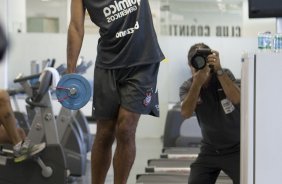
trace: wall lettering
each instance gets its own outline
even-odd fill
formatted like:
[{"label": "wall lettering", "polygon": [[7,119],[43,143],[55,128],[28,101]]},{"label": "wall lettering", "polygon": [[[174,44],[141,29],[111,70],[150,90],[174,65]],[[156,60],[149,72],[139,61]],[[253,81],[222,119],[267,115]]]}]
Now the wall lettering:
[{"label": "wall lettering", "polygon": [[239,26],[219,26],[199,25],[169,25],[169,35],[172,36],[199,36],[199,37],[203,36],[207,37],[211,36],[224,37],[241,37],[241,27]]}]

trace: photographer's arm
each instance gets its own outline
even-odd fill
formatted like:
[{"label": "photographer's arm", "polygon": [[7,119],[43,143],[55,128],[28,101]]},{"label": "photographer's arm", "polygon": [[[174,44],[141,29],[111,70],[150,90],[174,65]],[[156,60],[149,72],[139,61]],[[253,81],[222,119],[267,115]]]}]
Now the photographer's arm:
[{"label": "photographer's arm", "polygon": [[197,71],[192,67],[191,66],[193,78],[192,83],[189,90],[187,89],[185,89],[189,91],[182,102],[181,111],[181,115],[186,118],[190,118],[195,110],[197,104],[201,89],[204,84],[208,79],[209,78],[210,68],[207,66],[201,70]]},{"label": "photographer's arm", "polygon": [[189,91],[188,92],[182,103],[181,108],[181,115],[185,118],[190,118],[195,110],[197,103],[201,88],[201,85],[197,84],[196,82],[192,82],[192,84]]},{"label": "photographer's arm", "polygon": [[[222,87],[227,98],[235,105],[239,104],[240,102],[240,89],[235,82],[235,80],[234,76],[233,76],[230,71],[230,75],[232,75],[234,79],[234,81],[232,80],[231,79],[226,72],[224,72],[220,75],[217,75],[219,81]],[[213,50],[212,51],[213,54],[212,54],[208,56],[208,63],[213,66],[215,72],[218,73],[217,71],[222,70],[220,62],[219,54],[217,51]]]},{"label": "photographer's arm", "polygon": [[223,88],[224,92],[229,100],[235,105],[240,103],[240,90],[238,86],[236,85],[234,81],[232,81],[226,73],[223,73],[223,75],[218,76],[218,80],[220,81],[221,85]]}]

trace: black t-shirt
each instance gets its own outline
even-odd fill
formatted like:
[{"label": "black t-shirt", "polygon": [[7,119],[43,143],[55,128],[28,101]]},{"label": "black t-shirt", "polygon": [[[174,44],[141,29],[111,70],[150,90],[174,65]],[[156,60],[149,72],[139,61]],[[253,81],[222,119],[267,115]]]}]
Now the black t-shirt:
[{"label": "black t-shirt", "polygon": [[96,66],[108,69],[121,68],[153,63],[157,63],[164,59],[164,56],[159,46],[153,24],[152,17],[149,5],[148,0],[84,0],[84,5],[88,12],[93,23],[95,23],[100,28],[99,32],[101,36],[98,41],[97,51]]},{"label": "black t-shirt", "polygon": [[[223,150],[234,149],[234,151],[239,150],[240,140],[240,104],[236,105],[232,104],[227,98],[220,83],[217,78],[216,74],[212,74],[212,77],[209,85],[205,88],[201,88],[200,94],[198,99],[198,103],[195,110],[201,129],[203,138],[202,142],[204,146],[213,150]],[[180,88],[180,98],[182,102],[189,91],[192,83],[192,77],[190,79],[184,82]],[[232,73],[228,69],[224,69],[224,70],[233,82],[236,80]]]}]

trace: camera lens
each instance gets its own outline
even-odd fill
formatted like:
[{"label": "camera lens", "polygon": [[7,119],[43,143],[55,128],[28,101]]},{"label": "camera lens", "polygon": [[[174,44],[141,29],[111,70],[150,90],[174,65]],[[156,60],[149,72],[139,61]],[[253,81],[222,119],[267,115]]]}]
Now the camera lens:
[{"label": "camera lens", "polygon": [[205,67],[206,63],[206,61],[204,57],[200,56],[195,56],[192,61],[191,63],[194,68],[198,70],[199,70]]}]

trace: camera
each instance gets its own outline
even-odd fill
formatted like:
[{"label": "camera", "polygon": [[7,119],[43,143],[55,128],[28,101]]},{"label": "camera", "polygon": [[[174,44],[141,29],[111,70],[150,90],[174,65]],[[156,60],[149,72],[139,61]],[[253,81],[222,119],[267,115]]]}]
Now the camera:
[{"label": "camera", "polygon": [[207,48],[198,48],[195,53],[192,57],[191,60],[191,64],[196,70],[200,70],[202,69],[206,66],[207,60],[208,55],[212,54],[211,49]]}]

